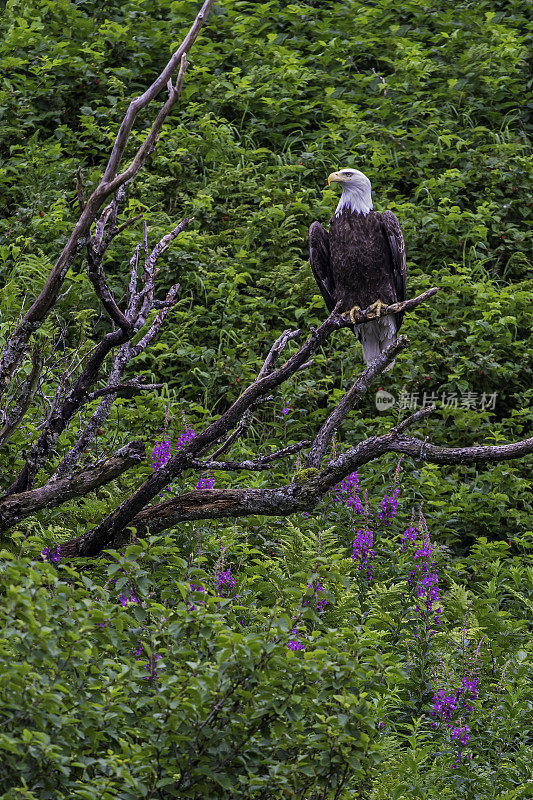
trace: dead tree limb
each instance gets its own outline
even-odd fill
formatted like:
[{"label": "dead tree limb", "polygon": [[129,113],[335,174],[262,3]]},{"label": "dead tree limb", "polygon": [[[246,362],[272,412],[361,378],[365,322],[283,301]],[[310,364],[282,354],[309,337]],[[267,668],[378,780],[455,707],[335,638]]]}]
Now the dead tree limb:
[{"label": "dead tree limb", "polygon": [[43,487],[14,495],[4,499],[0,504],[0,531],[5,529],[25,518],[48,506],[57,506],[70,499],[86,495],[100,486],[105,485],[145,459],[145,445],[141,442],[135,441],[117,450],[112,456],[77,473],[53,482],[49,482]]},{"label": "dead tree limb", "polygon": [[203,469],[207,471],[215,470],[238,471],[261,471],[267,468],[275,461],[281,459],[299,452],[306,447],[311,444],[310,440],[303,440],[293,445],[290,445],[280,450],[253,459],[238,462],[234,461],[205,461],[197,459],[192,459],[188,462],[190,467],[194,469]]},{"label": "dead tree limb", "polygon": [[[349,324],[334,311],[328,318],[283,365],[258,377],[222,415],[172,457],[166,465],[151,476],[111,514],[92,530],[87,532],[72,546],[78,554],[86,556],[95,555],[115,541],[126,527],[133,525],[133,519],[143,520],[143,509],[178,475],[187,468],[191,461],[234,426],[259,398],[274,390],[297,371],[329,337],[334,330]],[[283,487],[273,490],[264,490],[264,501],[259,501],[256,490],[244,490],[243,501],[250,514],[274,513],[269,502],[277,504],[278,514],[292,513],[316,504],[320,496],[359,465],[378,457],[391,450],[403,452],[397,449],[405,440],[391,449],[390,444],[399,437],[400,431],[394,429],[384,437],[371,437],[352,451],[353,462],[349,459],[337,459],[333,464],[342,464],[342,469],[336,471],[331,465],[320,473],[324,479],[319,485],[310,481],[306,491]],[[392,358],[392,351],[405,345],[397,342],[389,346],[386,352],[375,361],[369,374],[374,378],[383,371]],[[369,378],[359,384],[358,392],[353,391],[349,401],[344,402],[340,418],[356,394],[364,394],[372,382]],[[418,298],[404,302],[412,309],[433,294],[426,292]],[[246,498],[254,497],[256,511],[250,511],[251,506]],[[395,313],[405,307],[403,302],[394,309],[384,313]],[[216,498],[223,500],[229,496],[217,494]],[[316,451],[323,448],[323,438],[321,444],[316,446]],[[237,494],[230,492],[233,504]],[[223,515],[219,508],[215,516]],[[165,509],[174,508],[165,503]],[[262,511],[267,507],[271,507],[271,511]],[[234,516],[233,511],[225,516]],[[364,318],[361,325],[369,320]],[[413,421],[418,419],[415,414]]]},{"label": "dead tree limb", "polygon": [[[327,418],[311,444],[307,469],[302,480],[286,485],[266,489],[204,490],[184,494],[165,503],[148,506],[173,479],[186,470],[267,470],[275,460],[300,451],[309,442],[302,442],[247,461],[216,461],[213,457],[203,460],[198,457],[208,450],[285,381],[309,363],[310,358],[335,330],[351,323],[334,311],[283,364],[278,365],[279,358],[288,343],[299,336],[299,331],[285,331],[273,345],[256,379],[222,415],[183,447],[167,464],[152,475],[111,514],[92,530],[61,546],[64,556],[93,556],[121,541],[126,528],[135,527],[140,535],[161,531],[185,521],[210,518],[235,517],[255,514],[281,516],[313,508],[327,492],[349,473],[389,452],[402,452],[420,460],[443,464],[485,463],[520,457],[533,451],[533,438],[508,445],[456,448],[437,447],[417,438],[405,436],[405,431],[425,418],[433,409],[422,409],[401,422],[384,435],[371,437],[321,467],[333,433],[387,366],[408,343],[403,336],[366,368]],[[84,489],[88,491],[100,474],[97,465],[79,474],[85,476],[85,482],[69,483],[71,479],[57,474],[40,489],[13,494],[0,500],[0,520],[5,529],[41,507],[60,504]],[[126,315],[142,314],[147,296],[153,299],[154,264],[145,238],[145,287],[140,294],[136,290],[136,270],[132,270]],[[108,382],[109,395],[102,391],[101,405],[118,393],[124,363],[130,356],[131,344],[125,343],[119,349]],[[412,309],[435,293],[426,293],[404,303]],[[159,312],[146,337],[157,327],[157,319],[168,310],[164,309]],[[386,310],[385,314],[403,310],[402,303],[399,308]],[[142,293],[142,309],[138,312],[132,310],[139,304]],[[79,441],[72,452],[79,456]],[[116,330],[113,335],[124,336],[124,331]],[[364,317],[359,324],[364,324],[370,319]]]},{"label": "dead tree limb", "polygon": [[[81,213],[70,237],[59,257],[39,295],[17,325],[5,346],[0,359],[0,398],[2,397],[15,371],[26,353],[29,340],[42,324],[56,302],[67,272],[73,262],[80,247],[86,240],[102,204],[122,186],[137,175],[156,142],[164,122],[180,96],[186,65],[186,57],[211,11],[215,0],[206,0],[181,45],[172,56],[160,75],[144,93],[132,101],[121,124],[108,162],[101,181],[85,203],[81,183],[81,170],[77,176],[77,192]],[[127,169],[121,175],[117,173],[135,121],[140,111],[155,99],[167,85],[169,89],[169,98],[161,107],[151,128]],[[170,79],[179,67],[179,74],[175,86]]]},{"label": "dead tree limb", "polygon": [[[187,55],[215,2],[206,0],[180,47],[150,87],[131,102],[122,121],[101,181],[86,201],[79,168],[76,191],[80,215],[69,238],[37,299],[17,321],[0,357],[0,398],[12,381],[17,385],[1,418],[0,443],[7,440],[23,419],[34,396],[40,397],[46,409],[37,440],[30,444],[23,469],[0,500],[0,526],[5,530],[44,507],[58,506],[74,497],[84,495],[127,471],[144,457],[144,447],[136,441],[90,467],[74,472],[117,398],[161,385],[122,380],[128,364],[153,342],[176,299],[179,286],[174,284],[163,299],[155,297],[158,259],[192,220],[184,219],[150,250],[147,223],[143,221],[142,238],[132,255],[126,300],[116,299],[104,272],[104,255],[118,235],[137,220],[135,216],[118,225],[119,204],[156,145],[164,123],[181,94],[188,64]],[[93,529],[62,546],[64,556],[94,556],[120,541],[128,527],[135,527],[139,534],[156,533],[187,520],[241,516],[255,514],[279,516],[312,509],[326,493],[349,473],[387,453],[400,452],[422,461],[441,464],[487,463],[519,458],[533,452],[533,438],[507,445],[445,448],[405,435],[405,431],[425,418],[433,409],[423,409],[380,436],[372,436],[322,466],[333,435],[380,374],[409,342],[402,336],[363,371],[325,421],[312,442],[298,442],[263,456],[241,461],[217,461],[250,426],[254,413],[285,381],[313,364],[313,355],[339,328],[367,323],[372,317],[368,308],[341,315],[339,304],[317,330],[312,330],[306,341],[280,365],[281,353],[301,332],[286,330],[272,346],[257,376],[229,408],[182,448]],[[66,330],[62,330],[58,340],[64,344],[58,376],[52,391],[42,391],[42,359],[34,353],[28,380],[14,380],[14,374],[28,350],[31,337],[57,303],[67,271],[84,245],[87,252],[87,274],[107,316],[110,329],[87,354],[81,346],[72,353],[66,346]],[[186,470],[268,470],[274,462],[310,445],[306,468],[294,483],[265,489],[201,490],[150,506],[165,487]],[[32,488],[41,469],[50,466],[57,441],[77,413],[80,417],[81,435],[43,487]],[[167,92],[128,166],[121,165],[137,117],[162,91]],[[434,286],[418,297],[382,308],[381,316],[411,311],[438,291]],[[88,403],[100,401],[88,422],[82,420]],[[133,345],[133,336],[144,331],[141,339]]]},{"label": "dead tree limb", "polygon": [[321,464],[336,430],[365,395],[369,388],[380,374],[409,343],[407,337],[402,336],[365,369],[326,420],[319,431],[310,450],[306,463],[307,468],[318,468]]},{"label": "dead tree limb", "polygon": [[[254,515],[269,516],[284,516],[305,511],[311,511],[330,489],[351,472],[389,452],[401,452],[428,463],[453,464],[496,463],[533,453],[533,438],[507,445],[452,448],[429,446],[419,439],[398,437],[392,432],[379,437],[372,437],[351,449],[333,461],[316,475],[304,482],[264,489],[199,490],[183,494],[173,499],[144,509],[133,517],[129,527],[135,528],[137,536],[160,533],[184,522],[206,519],[235,518]],[[97,555],[101,549],[92,550],[83,547],[84,539],[83,535],[62,545],[62,555],[67,558],[78,555]],[[109,541],[106,546],[111,548],[116,541],[121,541],[117,533],[115,539]]]},{"label": "dead tree limb", "polygon": [[0,448],[8,441],[22,421],[39,387],[39,381],[43,366],[43,359],[38,348],[34,348],[32,355],[32,368],[29,376],[20,389],[15,402],[8,414],[6,411],[4,424],[0,429]]},{"label": "dead tree limb", "polygon": [[[142,340],[130,348],[125,346],[144,326],[154,305],[156,267],[157,261],[170,244],[187,226],[192,220],[184,218],[171,233],[164,236],[147,257],[144,273],[144,289],[140,292],[136,291],[136,277],[137,263],[135,257],[131,266],[130,285],[131,293],[124,313],[119,309],[107,288],[101,267],[102,253],[97,244],[90,245],[93,261],[89,263],[88,272],[94,271],[93,285],[104,307],[119,328],[104,335],[102,339],[92,350],[83,369],[60,403],[58,394],[43,427],[40,437],[31,447],[26,457],[26,463],[12,484],[5,490],[4,497],[30,490],[37,474],[48,461],[51,450],[76,413],[84,406],[102,394],[109,394],[113,401],[102,405],[98,418],[100,425],[115,399],[126,390],[126,397],[139,388],[138,384],[120,385],[120,379],[129,361],[140,353],[155,337],[169,309],[174,302],[179,287],[176,283],[167,295],[165,307],[159,311],[149,330]],[[91,387],[99,380],[105,359],[116,347],[120,348],[106,388],[90,392]],[[88,430],[75,447],[77,458],[91,438]],[[103,218],[111,215],[109,206],[102,214],[99,236],[103,235]],[[66,463],[59,468],[59,474],[66,475]],[[90,433],[94,435],[96,418],[92,420]],[[68,461],[68,469],[72,468],[75,462],[72,456]],[[141,309],[137,309],[142,298]],[[147,388],[141,385],[140,390]]]}]

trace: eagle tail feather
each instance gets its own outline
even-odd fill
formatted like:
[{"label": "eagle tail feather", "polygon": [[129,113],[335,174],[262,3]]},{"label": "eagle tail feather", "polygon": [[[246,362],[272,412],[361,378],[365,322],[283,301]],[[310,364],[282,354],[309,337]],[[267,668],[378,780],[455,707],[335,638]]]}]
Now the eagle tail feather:
[{"label": "eagle tail feather", "polygon": [[[361,341],[365,363],[369,364],[377,358],[390,344],[396,340],[396,326],[392,316],[388,316],[381,319],[372,320],[360,326],[355,326],[354,331],[358,339]],[[395,363],[395,359],[387,367],[384,371],[390,371]]]}]

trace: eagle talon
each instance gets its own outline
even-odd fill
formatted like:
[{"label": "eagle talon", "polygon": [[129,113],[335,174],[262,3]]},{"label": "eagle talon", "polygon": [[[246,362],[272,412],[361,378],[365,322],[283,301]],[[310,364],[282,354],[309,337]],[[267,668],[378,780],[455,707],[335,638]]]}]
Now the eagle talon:
[{"label": "eagle talon", "polygon": [[365,314],[357,304],[350,309],[349,314],[350,319],[352,323],[356,324],[355,313],[357,312]]},{"label": "eagle talon", "polygon": [[382,312],[388,309],[388,305],[384,303],[379,299],[369,306],[365,311],[366,315],[371,319],[376,318],[380,318]]}]

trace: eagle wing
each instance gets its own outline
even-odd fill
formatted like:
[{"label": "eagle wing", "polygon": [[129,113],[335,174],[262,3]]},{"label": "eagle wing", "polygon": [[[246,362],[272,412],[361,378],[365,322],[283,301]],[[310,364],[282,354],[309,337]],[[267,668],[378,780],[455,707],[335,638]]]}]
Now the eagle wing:
[{"label": "eagle wing", "polygon": [[[393,265],[393,278],[398,302],[406,300],[406,285],[407,271],[405,245],[402,233],[398,219],[393,212],[387,210],[382,214],[382,218],[390,245]],[[397,321],[397,330],[399,330],[404,314],[401,312],[396,315]]]},{"label": "eagle wing", "polygon": [[325,301],[328,311],[333,311],[335,304],[334,294],[335,290],[335,285],[331,268],[330,257],[329,234],[319,222],[315,220],[309,228],[310,262],[313,274],[319,289]]}]

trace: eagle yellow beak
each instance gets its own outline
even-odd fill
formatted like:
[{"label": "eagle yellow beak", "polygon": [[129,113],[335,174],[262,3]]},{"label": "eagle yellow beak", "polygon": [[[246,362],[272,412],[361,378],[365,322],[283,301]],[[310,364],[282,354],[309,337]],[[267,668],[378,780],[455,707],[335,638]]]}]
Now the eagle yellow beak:
[{"label": "eagle yellow beak", "polygon": [[334,172],[329,175],[327,180],[328,186],[329,186],[331,182],[341,182],[342,178],[339,172]]}]

